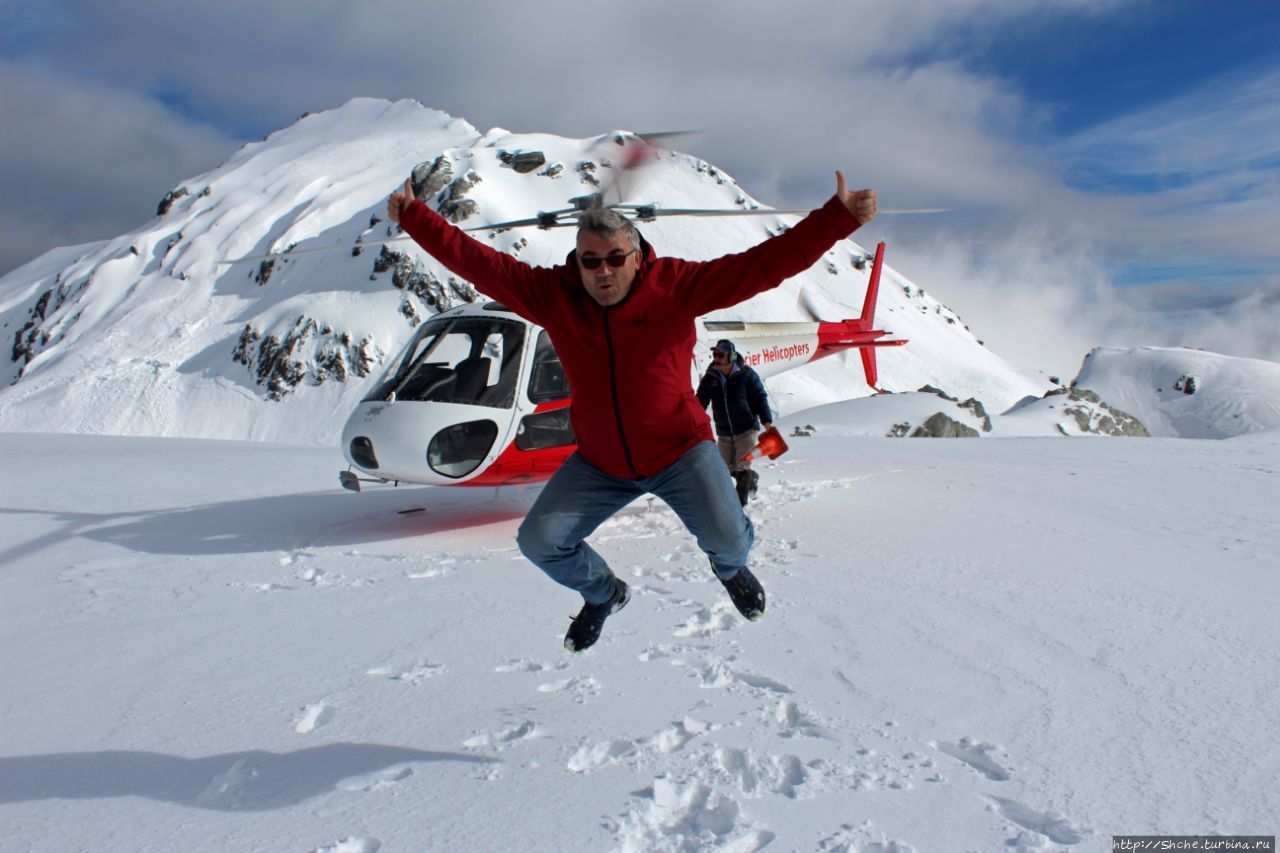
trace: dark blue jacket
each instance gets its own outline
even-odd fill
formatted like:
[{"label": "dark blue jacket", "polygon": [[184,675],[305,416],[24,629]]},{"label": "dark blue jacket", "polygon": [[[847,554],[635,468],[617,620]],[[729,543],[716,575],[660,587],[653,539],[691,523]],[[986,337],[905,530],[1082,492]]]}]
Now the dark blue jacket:
[{"label": "dark blue jacket", "polygon": [[772,417],[763,383],[758,374],[750,367],[744,364],[739,354],[734,369],[727,376],[713,364],[704,376],[696,392],[699,403],[704,407],[711,403],[717,435],[726,437],[760,429],[761,422],[772,423]]}]

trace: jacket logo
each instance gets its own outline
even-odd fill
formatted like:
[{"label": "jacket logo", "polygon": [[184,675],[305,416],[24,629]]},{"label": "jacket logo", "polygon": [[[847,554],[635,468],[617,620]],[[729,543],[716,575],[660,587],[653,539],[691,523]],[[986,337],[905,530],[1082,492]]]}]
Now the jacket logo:
[{"label": "jacket logo", "polygon": [[648,323],[649,319],[647,314],[643,314],[631,320],[631,325],[637,326],[644,325]]}]

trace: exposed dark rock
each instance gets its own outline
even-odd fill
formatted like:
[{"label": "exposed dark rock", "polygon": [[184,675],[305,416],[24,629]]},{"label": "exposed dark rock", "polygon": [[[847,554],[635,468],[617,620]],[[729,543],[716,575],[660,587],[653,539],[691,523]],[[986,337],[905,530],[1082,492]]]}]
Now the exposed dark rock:
[{"label": "exposed dark rock", "polygon": [[157,209],[157,216],[163,216],[169,211],[174,203],[180,198],[189,194],[189,190],[185,187],[180,187],[167,192],[160,202]]},{"label": "exposed dark rock", "polygon": [[1191,395],[1196,392],[1198,385],[1198,378],[1195,376],[1184,374],[1179,377],[1173,385],[1173,390],[1180,391],[1187,395]]},{"label": "exposed dark rock", "polygon": [[471,189],[482,181],[480,174],[474,170],[469,170],[466,174],[450,183],[439,205],[439,213],[451,222],[456,224],[461,222],[478,211],[478,206],[474,200],[464,198]]},{"label": "exposed dark rock", "polygon": [[538,172],[538,175],[553,178],[558,177],[563,171],[563,164],[559,163],[555,163],[548,166]]},{"label": "exposed dark rock", "polygon": [[597,164],[592,161],[589,160],[585,161],[580,161],[575,168],[576,171],[583,182],[592,186],[600,187],[600,182],[594,175],[597,169]]},{"label": "exposed dark rock", "polygon": [[445,283],[428,271],[421,270],[411,258],[384,245],[373,266],[374,276],[392,270],[392,284],[398,289],[415,294],[430,306],[441,312],[462,303],[475,301],[479,297],[474,288],[467,282],[451,277]]},{"label": "exposed dark rock", "polygon": [[1149,437],[1149,432],[1137,418],[1106,403],[1093,391],[1086,389],[1073,388],[1068,391],[1068,403],[1064,405],[1064,413],[1073,417],[1082,432],[1121,437]]},{"label": "exposed dark rock", "polygon": [[68,318],[62,310],[65,305],[75,302],[90,286],[92,278],[87,278],[74,286],[62,281],[59,273],[56,285],[39,294],[30,311],[28,321],[16,332],[11,350],[12,362],[21,362],[23,368],[52,341],[63,337],[70,326],[74,325],[81,315],[77,312]]},{"label": "exposed dark rock", "polygon": [[421,199],[428,199],[433,197],[445,187],[452,179],[453,174],[451,162],[443,155],[439,155],[434,161],[421,163],[412,170],[410,178],[415,197]]},{"label": "exposed dark rock", "polygon": [[893,425],[886,434],[887,437],[891,437],[898,438],[907,436],[911,426],[909,422],[901,422]]},{"label": "exposed dark rock", "polygon": [[527,174],[542,166],[547,162],[544,153],[540,151],[527,151],[511,152],[503,150],[498,153],[499,159],[518,173]]},{"label": "exposed dark rock", "polygon": [[399,312],[408,319],[411,327],[416,327],[421,321],[411,299],[406,295],[401,301],[398,307]]},{"label": "exposed dark rock", "polygon": [[992,430],[992,423],[988,414],[983,404],[975,398],[970,398],[958,404],[960,408],[971,411],[982,423],[982,431],[989,432]]},{"label": "exposed dark rock", "polygon": [[275,265],[275,260],[265,260],[260,263],[257,274],[255,276],[255,280],[258,285],[265,285],[269,279]]},{"label": "exposed dark rock", "polygon": [[910,437],[937,437],[942,438],[965,437],[977,437],[981,434],[976,430],[966,425],[953,420],[940,411],[931,416],[911,433]]},{"label": "exposed dark rock", "polygon": [[943,390],[927,384],[918,389],[919,392],[924,393],[930,393],[952,402],[959,403],[959,399],[958,398],[947,393]]},{"label": "exposed dark rock", "polygon": [[298,318],[291,329],[281,338],[274,335],[263,335],[251,325],[246,325],[232,354],[233,360],[247,366],[269,399],[280,400],[305,380],[315,387],[327,381],[345,381],[353,373],[359,377],[368,376],[376,362],[372,338],[367,336],[357,345],[348,332],[337,333],[330,327],[304,316]]}]

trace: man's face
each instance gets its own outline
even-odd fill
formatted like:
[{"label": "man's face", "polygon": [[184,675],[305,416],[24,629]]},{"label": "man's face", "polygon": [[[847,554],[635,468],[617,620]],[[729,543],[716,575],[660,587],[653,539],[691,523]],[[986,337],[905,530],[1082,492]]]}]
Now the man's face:
[{"label": "man's face", "polygon": [[[579,232],[577,238],[577,261],[582,280],[590,296],[599,304],[606,307],[617,304],[627,296],[634,282],[638,270],[639,253],[623,230],[607,236],[591,232]],[[606,261],[611,258],[616,261],[621,259],[621,265],[616,267]],[[593,270],[587,265],[600,262]]]}]

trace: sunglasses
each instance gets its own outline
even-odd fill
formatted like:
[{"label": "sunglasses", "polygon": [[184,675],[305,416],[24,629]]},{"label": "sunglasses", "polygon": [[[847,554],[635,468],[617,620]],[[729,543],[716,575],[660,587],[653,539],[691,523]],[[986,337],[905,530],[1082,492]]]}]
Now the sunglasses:
[{"label": "sunglasses", "polygon": [[583,268],[590,270],[594,270],[600,267],[602,263],[606,263],[613,268],[620,268],[625,262],[628,257],[637,250],[633,249],[625,253],[612,253],[604,257],[594,256],[580,256],[578,259]]},{"label": "sunglasses", "polygon": [[728,358],[728,353],[717,350],[712,350],[713,358],[718,360],[724,358]]}]

